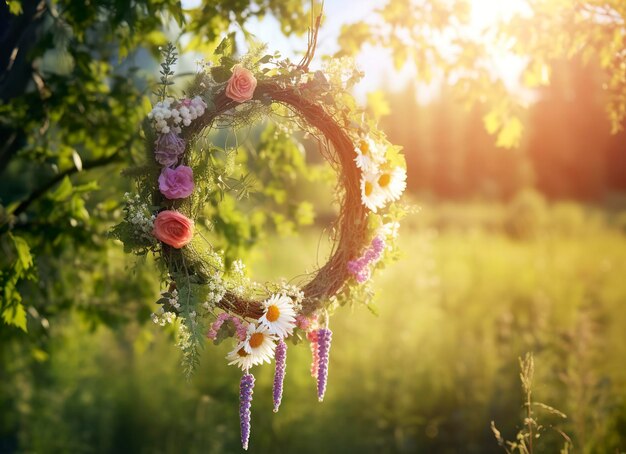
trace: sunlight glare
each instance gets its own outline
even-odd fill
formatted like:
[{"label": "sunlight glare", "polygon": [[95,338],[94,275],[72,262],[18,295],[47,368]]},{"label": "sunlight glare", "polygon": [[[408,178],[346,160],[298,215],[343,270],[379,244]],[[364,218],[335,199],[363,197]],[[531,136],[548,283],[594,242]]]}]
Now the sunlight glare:
[{"label": "sunlight glare", "polygon": [[471,10],[471,26],[477,30],[483,30],[487,27],[492,26],[500,21],[509,19],[516,14],[524,11],[527,5],[524,0],[470,0]]}]

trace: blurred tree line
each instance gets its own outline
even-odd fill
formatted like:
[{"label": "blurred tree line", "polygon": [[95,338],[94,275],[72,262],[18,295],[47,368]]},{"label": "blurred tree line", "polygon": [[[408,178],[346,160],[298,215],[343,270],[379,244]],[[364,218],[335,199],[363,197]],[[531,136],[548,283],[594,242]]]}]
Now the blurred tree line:
[{"label": "blurred tree line", "polygon": [[451,89],[444,88],[440,96],[425,106],[418,103],[415,85],[409,84],[403,91],[389,94],[390,114],[382,119],[383,130],[387,131],[392,141],[404,146],[408,164],[408,185],[411,190],[444,198],[460,199],[478,197],[506,201],[523,189],[532,187],[550,198],[584,201],[602,201],[613,194],[626,190],[626,133],[611,134],[611,123],[604,114],[605,95],[601,85],[601,74],[598,68],[583,65],[578,61],[561,61],[553,63],[551,84],[540,89],[536,100],[524,115],[525,136],[518,147],[504,149],[497,147],[493,137],[484,129],[483,120],[487,113],[487,107],[475,104],[471,109],[464,109]]}]

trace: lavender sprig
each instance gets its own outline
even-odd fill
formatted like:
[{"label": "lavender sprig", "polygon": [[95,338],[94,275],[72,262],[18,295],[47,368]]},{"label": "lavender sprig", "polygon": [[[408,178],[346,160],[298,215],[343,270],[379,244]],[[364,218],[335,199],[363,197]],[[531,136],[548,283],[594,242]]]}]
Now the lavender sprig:
[{"label": "lavender sprig", "polygon": [[281,403],[283,391],[283,384],[286,368],[286,362],[287,344],[281,339],[277,345],[275,353],[275,371],[273,387],[273,412],[278,412]]},{"label": "lavender sprig", "polygon": [[325,394],[327,381],[329,360],[329,353],[332,337],[332,331],[327,328],[321,328],[317,330],[317,337],[319,360],[317,378],[318,401],[322,402]]},{"label": "lavender sprig", "polygon": [[251,423],[251,407],[252,397],[255,380],[254,376],[247,372],[241,377],[240,388],[240,422],[242,446],[244,450],[248,450],[248,444],[250,435]]}]

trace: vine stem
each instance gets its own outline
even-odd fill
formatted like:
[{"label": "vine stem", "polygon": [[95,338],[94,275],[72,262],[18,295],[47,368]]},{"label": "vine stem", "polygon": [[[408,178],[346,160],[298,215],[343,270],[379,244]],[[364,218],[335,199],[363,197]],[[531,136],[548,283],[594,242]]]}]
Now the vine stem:
[{"label": "vine stem", "polygon": [[[333,145],[334,153],[324,153],[326,158],[338,164],[339,174],[338,186],[343,193],[339,216],[335,223],[338,233],[334,250],[330,258],[302,288],[304,294],[303,307],[304,316],[310,314],[320,308],[328,298],[336,294],[350,277],[347,266],[348,261],[358,255],[367,239],[366,208],[361,204],[360,173],[354,162],[354,144],[347,132],[347,127],[326,110],[321,103],[316,103],[307,92],[307,83],[290,87],[272,79],[259,82],[255,91],[253,101],[268,102],[284,105],[299,116],[309,125],[317,129]],[[235,109],[239,104],[226,96],[224,90],[214,98],[215,109],[208,111],[183,132],[182,136],[189,144],[206,128],[212,126],[216,119],[230,110]],[[243,298],[231,292],[227,292],[218,307],[242,317],[258,319],[263,313],[262,302]],[[154,205],[161,205],[163,200],[159,193],[154,191]],[[167,258],[168,266],[172,266],[172,261]]]}]

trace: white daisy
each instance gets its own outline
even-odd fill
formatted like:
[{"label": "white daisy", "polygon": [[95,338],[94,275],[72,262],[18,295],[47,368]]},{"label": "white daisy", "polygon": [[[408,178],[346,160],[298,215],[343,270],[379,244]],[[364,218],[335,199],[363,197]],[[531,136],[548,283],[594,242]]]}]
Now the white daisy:
[{"label": "white daisy", "polygon": [[235,365],[244,371],[249,370],[253,366],[260,363],[259,358],[253,354],[247,352],[244,347],[245,342],[241,342],[237,344],[234,350],[233,350],[227,354],[226,359],[229,360],[229,365]]},{"label": "white daisy", "polygon": [[354,148],[357,155],[354,160],[358,168],[359,168],[364,172],[376,172],[379,165],[384,162],[384,153],[372,139],[368,138],[359,141],[358,146]]},{"label": "white daisy", "polygon": [[399,199],[406,188],[406,170],[399,166],[392,169],[384,169],[379,173],[377,182],[380,189],[385,195],[387,201],[395,201]]},{"label": "white daisy", "polygon": [[364,205],[373,212],[376,213],[378,208],[382,208],[386,202],[386,197],[385,192],[382,191],[378,183],[379,175],[372,173],[363,173],[361,179],[361,197],[363,205]]},{"label": "white daisy", "polygon": [[243,349],[253,357],[254,364],[261,364],[264,362],[270,362],[273,357],[276,346],[275,341],[275,336],[271,334],[269,330],[265,325],[259,324],[255,325],[251,324],[248,328],[247,338],[243,343]]},{"label": "white daisy", "polygon": [[267,327],[271,334],[275,334],[281,338],[291,335],[295,326],[295,320],[296,314],[293,308],[291,298],[283,295],[277,295],[275,294],[261,304],[265,309],[263,316],[259,318],[259,322]]}]

